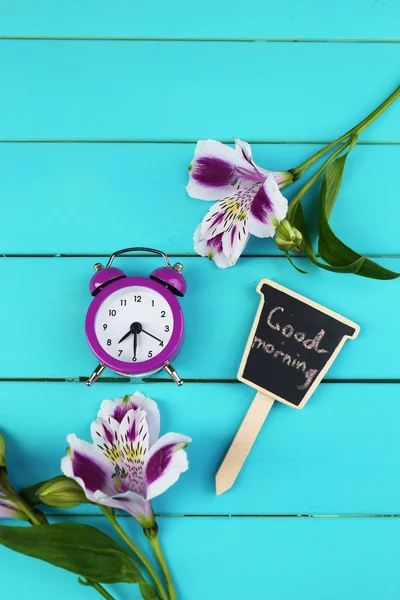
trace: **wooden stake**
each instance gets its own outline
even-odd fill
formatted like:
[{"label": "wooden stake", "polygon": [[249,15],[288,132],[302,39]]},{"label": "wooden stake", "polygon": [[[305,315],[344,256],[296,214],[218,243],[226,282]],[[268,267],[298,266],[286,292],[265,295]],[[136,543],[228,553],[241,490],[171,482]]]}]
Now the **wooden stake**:
[{"label": "wooden stake", "polygon": [[232,487],[252,447],[263,424],[274,402],[274,398],[261,392],[257,392],[226,455],[216,475],[216,494],[221,495]]}]

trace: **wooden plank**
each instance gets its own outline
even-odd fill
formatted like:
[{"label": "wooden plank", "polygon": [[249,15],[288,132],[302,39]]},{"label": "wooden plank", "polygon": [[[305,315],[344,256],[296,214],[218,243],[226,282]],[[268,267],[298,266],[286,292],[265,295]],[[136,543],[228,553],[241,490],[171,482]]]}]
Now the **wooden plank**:
[{"label": "wooden plank", "polygon": [[[207,597],[241,599],[260,596],[288,600],[295,597],[319,600],[322,594],[325,600],[351,600],[355,598],[392,600],[396,596],[400,581],[396,551],[400,528],[399,519],[232,519],[177,518],[160,520],[160,533],[161,543],[176,584],[178,599],[202,600]],[[76,576],[56,569],[49,565],[16,554],[4,548],[0,548],[0,560],[8,565],[2,574],[2,589],[12,597],[23,598],[31,597],[34,583],[34,597],[49,600],[56,596],[61,600],[82,600],[95,595],[76,583]],[[140,599],[140,594],[135,586],[121,585],[106,587],[119,599]],[[149,554],[149,547],[143,535],[132,522],[124,520],[123,525]],[[84,520],[113,535],[104,518]],[[15,577],[16,572],[24,572],[24,577]]]},{"label": "wooden plank", "polygon": [[[0,144],[0,197],[4,199],[0,227],[0,254],[96,254],[110,254],[129,238],[129,244],[162,247],[166,252],[193,253],[192,233],[212,204],[188,198],[185,188],[188,179],[187,168],[194,154],[195,144],[5,144]],[[400,209],[396,193],[398,165],[400,161],[400,145],[357,146],[348,162],[337,207],[332,214],[332,226],[339,236],[360,252],[376,254],[400,254],[398,230]],[[253,146],[255,160],[261,165],[276,170],[288,169],[299,165],[322,146],[303,144],[263,144]],[[281,254],[272,240],[253,238],[246,248],[246,254]],[[307,179],[303,178],[283,192],[290,200]],[[304,207],[315,210],[317,192],[305,198]],[[379,213],[386,224],[376,232],[375,219]],[[130,238],[128,223],[134,223],[134,238]],[[305,177],[312,176],[313,169]]]},{"label": "wooden plank", "polygon": [[[400,482],[396,476],[400,449],[398,426],[400,415],[400,386],[396,384],[322,384],[303,411],[296,411],[276,402],[232,490],[222,496],[216,497],[214,475],[254,395],[252,390],[241,384],[186,384],[180,389],[171,384],[98,384],[88,390],[84,384],[60,383],[0,382],[0,414],[1,430],[7,438],[9,473],[19,488],[60,474],[60,459],[65,454],[66,436],[73,432],[82,439],[90,440],[90,426],[103,399],[119,397],[138,389],[158,402],[161,414],[161,432],[176,431],[190,436],[193,440],[188,449],[190,468],[168,492],[153,501],[157,513],[177,515],[200,514],[265,514],[391,514],[399,512]],[[92,512],[88,506],[79,506],[77,512]]]},{"label": "wooden plank", "polygon": [[[243,258],[233,269],[221,270],[206,259],[181,257],[189,288],[182,305],[186,320],[186,340],[182,352],[175,362],[182,378],[235,378],[259,297],[253,289],[262,277],[266,276],[357,322],[362,327],[358,340],[347,345],[329,372],[330,378],[399,378],[397,353],[391,351],[398,332],[398,298],[399,280],[378,283],[374,280],[330,273],[310,266],[303,261],[299,263],[310,269],[307,276],[299,274],[284,258]],[[83,325],[86,311],[91,299],[87,288],[96,259],[60,258],[7,258],[0,261],[0,275],[7,288],[2,300],[0,378],[49,377],[69,378],[89,375],[97,363],[86,342]],[[161,264],[159,259],[128,257],[117,262],[128,274],[147,275]],[[386,259],[379,261],[386,267],[400,271],[400,259]],[[129,236],[120,243],[125,247],[136,240]]]},{"label": "wooden plank", "polygon": [[250,6],[243,2],[222,0],[217,3],[207,0],[202,3],[201,10],[197,10],[193,3],[176,0],[169,3],[143,4],[139,7],[128,0],[121,0],[114,6],[103,0],[86,0],[84,6],[77,0],[61,0],[55,5],[48,0],[33,3],[29,0],[15,0],[2,3],[1,35],[78,36],[114,36],[118,37],[133,36],[160,37],[275,38],[398,38],[399,7],[396,0],[378,0],[373,3],[366,3],[361,0],[339,0],[333,4],[314,0],[310,0],[306,3],[299,3],[294,0],[284,0],[278,8],[270,1],[255,0]]},{"label": "wooden plank", "polygon": [[[181,42],[28,41],[2,40],[0,44],[0,62],[2,66],[2,88],[0,112],[8,117],[1,122],[0,138],[129,139],[195,140],[206,137],[229,140],[234,135],[257,140],[310,140],[333,139],[363,118],[389,95],[398,84],[399,44],[271,43],[266,44]],[[398,124],[400,109],[398,104],[365,134],[366,140],[400,141]],[[341,64],[334,74],[325,65]],[[250,98],[247,106],[243,101],[243,94]],[[243,80],[243,92],[237,93]]]}]

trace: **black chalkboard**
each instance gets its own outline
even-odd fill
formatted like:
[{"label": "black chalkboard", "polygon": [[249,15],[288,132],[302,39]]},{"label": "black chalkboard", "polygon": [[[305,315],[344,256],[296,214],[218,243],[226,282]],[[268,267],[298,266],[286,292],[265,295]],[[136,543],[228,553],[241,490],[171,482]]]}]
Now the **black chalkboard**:
[{"label": "black chalkboard", "polygon": [[277,400],[298,408],[302,408],[334,360],[346,340],[357,336],[359,331],[358,325],[320,305],[268,279],[263,279],[256,289],[261,295],[260,304],[239,370],[238,379]]}]

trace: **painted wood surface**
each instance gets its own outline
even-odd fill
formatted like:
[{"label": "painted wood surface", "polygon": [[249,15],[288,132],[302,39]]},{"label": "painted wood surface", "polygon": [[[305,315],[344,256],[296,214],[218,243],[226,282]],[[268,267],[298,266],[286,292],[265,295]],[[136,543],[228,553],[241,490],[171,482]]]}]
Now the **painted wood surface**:
[{"label": "painted wood surface", "polygon": [[[210,205],[186,196],[187,171],[197,139],[210,137],[230,142],[234,135],[253,142],[255,160],[262,166],[279,170],[297,166],[321,146],[361,120],[398,85],[400,7],[397,0],[304,1],[254,2],[144,3],[96,1],[0,0],[0,203],[0,272],[3,293],[0,303],[0,428],[8,438],[10,475],[20,487],[57,474],[67,434],[73,431],[86,440],[100,401],[139,389],[160,402],[163,431],[176,430],[191,436],[190,469],[174,488],[155,501],[163,544],[176,579],[179,600],[267,598],[394,600],[400,598],[397,562],[400,490],[398,481],[400,373],[397,354],[399,281],[381,282],[309,269],[307,277],[295,272],[271,240],[253,240],[235,269],[223,271],[193,253],[192,233]],[[136,244],[160,247],[184,262],[189,292],[183,303],[187,327],[185,346],[175,365],[187,381],[181,390],[157,374],[148,383],[104,380],[88,390],[83,382],[97,362],[86,346],[82,324],[90,298],[87,287],[94,263],[121,247]],[[274,280],[356,321],[362,327],[358,340],[346,345],[328,375],[302,412],[275,403],[234,489],[216,498],[213,477],[255,393],[234,380],[258,302],[255,286],[263,276]],[[398,173],[400,138],[400,107],[398,103],[365,133],[347,164],[344,184],[331,220],[335,230],[349,245],[400,272]],[[92,593],[76,583],[75,577],[0,548],[3,595],[16,598],[85,600]],[[126,258],[119,263],[130,274],[147,274],[160,263],[150,257]],[[109,529],[91,507],[83,508],[87,515],[65,516]],[[139,598],[139,590],[121,585],[118,599]],[[137,526],[125,518],[120,521],[141,540]],[[316,193],[305,200],[309,211],[316,203]],[[284,192],[291,199],[301,181]]]},{"label": "painted wood surface", "polygon": [[[175,430],[190,436],[193,440],[190,450],[190,469],[175,486],[153,503],[158,513],[170,515],[201,514],[210,515],[339,514],[397,514],[400,500],[400,481],[393,475],[397,467],[400,445],[397,426],[400,415],[400,396],[397,384],[321,384],[305,408],[299,412],[276,402],[232,492],[217,498],[214,492],[214,475],[254,395],[254,391],[243,384],[187,383],[179,390],[173,383],[123,384],[97,384],[90,390],[80,383],[42,382],[0,382],[0,396],[8,406],[6,420],[2,409],[3,428],[9,438],[10,469],[18,485],[25,486],[58,473],[60,460],[65,452],[67,434],[74,432],[83,439],[90,441],[90,423],[95,417],[100,399],[119,397],[138,389],[159,402],[162,417],[161,426],[163,432]],[[26,416],[16,425],[22,409]],[[80,506],[78,512],[89,508]]]},{"label": "painted wood surface", "polygon": [[[192,234],[212,204],[187,197],[184,188],[188,181],[187,168],[194,155],[195,144],[127,144],[91,143],[87,144],[39,143],[2,143],[0,147],[0,198],[4,199],[0,224],[0,254],[73,254],[110,255],[115,249],[132,244],[132,226],[136,245],[161,247],[175,254],[193,254]],[[397,190],[398,166],[400,162],[400,145],[358,145],[347,162],[345,178],[331,220],[335,233],[359,252],[370,254],[400,255],[400,238],[398,231],[400,212]],[[314,144],[258,144],[253,147],[256,162],[273,170],[291,169],[298,166],[322,147]],[[281,254],[273,240],[252,237],[244,253],[262,255]],[[304,201],[305,213],[315,210],[319,193],[317,187]],[[285,196],[290,200],[304,182],[304,178],[284,190]],[[384,228],[377,228],[376,220],[384,222]],[[388,114],[394,126],[397,120]],[[17,231],[10,223],[18,223]]]},{"label": "painted wood surface", "polygon": [[398,24],[400,16],[398,0],[377,0],[373,2],[337,0],[334,4],[323,0],[311,0],[304,2],[285,0],[277,5],[257,0],[249,4],[239,0],[204,1],[200,6],[192,0],[185,2],[177,0],[167,3],[157,0],[153,3],[137,5],[129,0],[118,0],[110,3],[106,0],[87,0],[83,3],[78,0],[60,0],[56,5],[49,0],[2,0],[0,7],[3,13],[0,25],[0,34],[20,37],[25,35],[52,36],[160,37],[205,38],[297,38],[316,39],[339,38],[361,39],[372,38],[399,38]]},{"label": "painted wood surface", "polygon": [[[296,518],[191,518],[160,519],[160,534],[169,561],[174,567],[173,572],[177,581],[178,597],[193,600],[202,600],[206,597],[247,599],[252,591],[262,594],[268,589],[273,598],[289,600],[294,596],[319,600],[324,589],[324,598],[335,600],[339,598],[398,598],[399,577],[397,556],[391,551],[398,543],[400,520],[364,518],[324,519]],[[56,570],[45,563],[31,561],[0,547],[0,560],[7,561],[7,571],[2,576],[4,580],[12,579],[14,597],[21,599],[30,597],[44,599],[57,597],[61,599],[96,598],[95,593],[78,585],[76,576]],[[141,598],[136,588],[125,584],[117,587],[120,600],[135,600]],[[147,548],[143,535],[134,524],[124,519],[123,524],[132,535]],[[101,518],[84,520],[112,534]],[[283,564],[290,565],[290,574],[282,578]],[[16,579],[15,574],[23,570],[24,576]]]},{"label": "painted wood surface", "polygon": [[[235,379],[259,300],[255,288],[263,274],[356,322],[361,326],[361,333],[356,343],[347,344],[329,372],[329,377],[336,379],[399,379],[398,356],[392,349],[397,325],[399,280],[378,283],[374,280],[347,275],[339,276],[311,266],[303,259],[298,259],[299,264],[309,270],[308,275],[301,275],[283,258],[243,258],[233,269],[219,270],[208,260],[197,257],[176,257],[183,262],[189,292],[181,301],[186,321],[185,346],[175,363],[183,379]],[[88,287],[94,264],[100,259],[94,258],[5,258],[0,263],[1,280],[6,282],[10,292],[3,297],[0,324],[3,335],[3,355],[0,367],[0,378],[76,378],[89,376],[97,362],[86,344],[84,333],[84,318],[91,299]],[[130,275],[148,276],[160,263],[160,259],[146,258],[121,258],[118,264]],[[381,265],[400,272],[400,258],[380,259]],[[29,357],[26,361],[21,355],[21,339],[29,339]],[[20,315],[15,319],[10,319],[11,314]],[[162,373],[153,377],[159,379]]]},{"label": "painted wood surface", "polygon": [[[333,43],[289,43],[189,42],[0,40],[0,60],[2,76],[1,113],[8,116],[0,124],[0,139],[80,139],[195,140],[207,137],[231,140],[233,136],[256,140],[277,140],[281,141],[334,139],[353,126],[385,99],[397,87],[400,44],[384,43],[343,44]],[[363,139],[400,142],[400,108],[398,104],[367,131]],[[333,71],[325,65],[338,65]]]}]

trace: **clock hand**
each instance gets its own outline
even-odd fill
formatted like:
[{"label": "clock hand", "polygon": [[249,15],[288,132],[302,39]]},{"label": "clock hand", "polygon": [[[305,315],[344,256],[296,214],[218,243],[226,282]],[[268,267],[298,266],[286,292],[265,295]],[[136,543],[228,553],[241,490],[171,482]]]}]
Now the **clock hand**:
[{"label": "clock hand", "polygon": [[137,334],[141,332],[142,328],[141,329],[141,324],[137,322],[131,323],[129,331],[120,339],[118,343],[120,343],[129,337],[129,335],[137,333],[135,334]]},{"label": "clock hand", "polygon": [[160,342],[162,342],[162,340],[153,335],[142,328],[142,330],[141,331],[147,335],[151,337]]},{"label": "clock hand", "polygon": [[129,337],[132,333],[132,331],[130,330],[119,340],[118,344],[120,343]]},{"label": "clock hand", "polygon": [[133,346],[134,355],[133,358],[134,362],[136,360],[137,346],[137,342],[138,334],[137,330],[134,330],[133,335],[134,335]]}]

